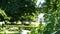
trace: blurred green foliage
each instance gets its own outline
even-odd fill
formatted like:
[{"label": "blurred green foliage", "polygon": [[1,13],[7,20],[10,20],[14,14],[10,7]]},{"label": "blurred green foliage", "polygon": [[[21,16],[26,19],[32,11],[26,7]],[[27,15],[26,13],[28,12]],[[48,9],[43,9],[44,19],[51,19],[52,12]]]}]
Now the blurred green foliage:
[{"label": "blurred green foliage", "polygon": [[[31,34],[36,34],[35,31],[39,34],[51,34],[56,31],[59,33],[58,30],[59,32],[60,26],[60,0],[45,0],[45,1],[42,5],[41,3],[41,7],[37,7],[36,5],[36,1],[38,0],[0,0],[0,10],[1,8],[0,13],[0,19],[1,17],[0,21],[2,18],[2,21],[6,21],[5,20],[12,22],[20,20],[21,22],[22,20],[22,22],[27,20],[28,21],[34,21],[34,20],[36,16],[36,14],[41,12],[45,13],[45,17],[44,15],[45,19],[45,21],[47,25],[44,27],[43,26],[43,25],[41,26],[39,25],[36,31],[34,27],[33,29],[32,27]],[[22,16],[23,16],[23,17],[22,18]]]},{"label": "blurred green foliage", "polygon": [[[9,20],[10,22],[18,21],[19,20],[21,21],[22,19],[21,18],[22,15],[24,18],[22,18],[26,20],[27,19],[27,20],[33,20],[31,18],[34,16],[34,14],[36,14],[36,10],[38,9],[36,8],[36,4],[34,0],[0,0],[0,9],[4,10],[4,12],[6,13],[4,14],[6,18],[9,17],[10,19]],[[6,15],[8,16],[6,17]],[[33,13],[35,13],[33,14]],[[5,15],[5,14],[7,14]],[[2,11],[1,11],[2,12]],[[29,17],[28,16],[29,16]],[[7,20],[8,20],[8,19]],[[23,20],[24,21],[24,20]]]},{"label": "blurred green foliage", "polygon": [[[59,34],[60,32],[59,29],[60,29],[60,25],[59,25],[60,24],[60,1],[59,0],[45,0],[45,2],[43,4],[41,4],[41,7],[39,7],[39,11],[45,13],[44,19],[45,18],[45,21],[47,25],[44,27],[44,30],[43,27],[42,27],[43,25],[42,26],[39,26],[38,30],[37,31],[38,31],[38,34],[53,34],[54,33],[54,34],[57,34],[57,33]],[[56,31],[58,31],[56,32]],[[42,28],[42,29],[41,28]],[[42,29],[43,29],[43,30]],[[55,32],[55,33],[54,32]]]}]

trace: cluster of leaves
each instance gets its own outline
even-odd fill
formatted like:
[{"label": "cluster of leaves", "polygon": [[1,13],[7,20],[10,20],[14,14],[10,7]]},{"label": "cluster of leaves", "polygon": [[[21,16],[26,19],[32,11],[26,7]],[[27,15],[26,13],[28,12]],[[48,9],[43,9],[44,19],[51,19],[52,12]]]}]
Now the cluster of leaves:
[{"label": "cluster of leaves", "polygon": [[[44,28],[39,26],[37,32],[38,30],[38,34],[58,34],[60,33],[60,29],[59,31],[60,27],[60,24],[59,26],[60,22],[60,0],[45,0],[45,1],[41,6],[39,9],[39,11],[45,13],[45,14],[44,18],[45,16],[45,21],[47,25],[46,24]],[[43,25],[42,24],[42,26],[43,26]],[[42,31],[42,29],[43,29],[43,30]],[[36,30],[35,29],[35,31],[36,31]],[[56,31],[57,31],[58,32],[56,32]],[[54,32],[55,32],[55,33],[54,33]]]}]

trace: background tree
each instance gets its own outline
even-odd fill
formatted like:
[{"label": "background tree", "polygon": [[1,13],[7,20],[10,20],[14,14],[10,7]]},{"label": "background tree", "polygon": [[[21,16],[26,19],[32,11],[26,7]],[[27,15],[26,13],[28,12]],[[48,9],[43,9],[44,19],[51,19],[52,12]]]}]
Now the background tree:
[{"label": "background tree", "polygon": [[[34,0],[0,0],[0,7],[3,11],[4,9],[4,11],[8,17],[11,17],[9,21],[12,22],[20,20],[21,22],[21,19],[22,21],[21,16],[25,17],[22,19],[24,19],[33,20],[30,18],[34,17],[34,15],[36,12],[36,2],[35,4]],[[23,21],[24,21],[25,20],[23,20]]]}]

